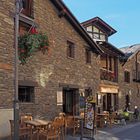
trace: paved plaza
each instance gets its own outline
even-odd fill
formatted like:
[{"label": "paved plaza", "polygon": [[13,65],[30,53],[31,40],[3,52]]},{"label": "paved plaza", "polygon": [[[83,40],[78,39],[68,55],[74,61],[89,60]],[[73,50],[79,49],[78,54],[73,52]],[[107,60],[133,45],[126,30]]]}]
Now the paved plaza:
[{"label": "paved plaza", "polygon": [[[112,128],[105,128],[101,130],[98,130],[98,131],[95,137],[95,140],[140,140],[140,122],[136,122],[138,123],[133,123],[125,125],[126,126],[120,126],[122,125],[115,126]],[[68,136],[66,140],[80,140],[80,138],[76,137],[74,138],[70,136]],[[89,140],[84,138],[83,138],[83,140]]]}]

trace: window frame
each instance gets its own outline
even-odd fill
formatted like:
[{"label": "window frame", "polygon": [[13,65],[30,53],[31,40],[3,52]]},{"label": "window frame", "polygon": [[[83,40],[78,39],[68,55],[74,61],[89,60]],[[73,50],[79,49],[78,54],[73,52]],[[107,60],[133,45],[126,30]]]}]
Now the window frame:
[{"label": "window frame", "polygon": [[130,83],[130,72],[127,70],[125,70],[124,73],[124,82],[129,83]]},{"label": "window frame", "polygon": [[[102,38],[104,36],[104,40],[107,41],[107,35],[102,30],[97,27],[95,25],[89,25],[92,26],[92,31],[87,30],[87,29],[89,26],[87,26],[85,27],[88,34],[92,34],[90,35],[93,39],[99,39],[99,40],[102,40]],[[97,33],[95,29],[98,29],[98,32]],[[96,36],[96,37],[95,36]],[[98,37],[97,36],[98,36]],[[97,38],[96,38],[97,37]]]},{"label": "window frame", "polygon": [[[30,86],[20,85],[18,87],[18,99],[20,103],[34,103],[35,99],[35,87],[34,86]],[[21,93],[21,90],[25,90],[24,93]],[[29,94],[28,92],[29,90]]]},{"label": "window frame", "polygon": [[74,59],[75,57],[75,44],[73,42],[69,41],[67,41],[67,57],[70,58]]},{"label": "window frame", "polygon": [[91,64],[91,50],[87,48],[85,50],[85,56],[86,62],[87,64]]},{"label": "window frame", "polygon": [[22,5],[23,5],[21,13],[25,15],[26,16],[34,18],[32,17],[34,17],[33,14],[33,0],[22,0]]}]

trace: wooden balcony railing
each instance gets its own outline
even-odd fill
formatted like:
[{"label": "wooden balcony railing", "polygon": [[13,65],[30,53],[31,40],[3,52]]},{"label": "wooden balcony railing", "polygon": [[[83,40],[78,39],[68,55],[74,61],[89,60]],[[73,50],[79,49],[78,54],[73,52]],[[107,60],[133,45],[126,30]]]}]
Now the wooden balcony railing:
[{"label": "wooden balcony railing", "polygon": [[104,69],[100,69],[100,79],[102,80],[106,80],[114,82],[117,82],[117,78],[115,73],[112,71],[111,71]]}]

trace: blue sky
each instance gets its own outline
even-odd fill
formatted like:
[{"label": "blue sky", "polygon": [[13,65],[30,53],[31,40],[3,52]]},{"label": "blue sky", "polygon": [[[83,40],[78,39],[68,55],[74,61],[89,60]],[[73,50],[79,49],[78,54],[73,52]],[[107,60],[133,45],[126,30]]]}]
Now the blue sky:
[{"label": "blue sky", "polygon": [[79,22],[83,22],[84,21],[92,18],[98,16],[106,22],[118,32],[116,33],[110,37],[109,38],[109,42],[119,48],[122,47],[135,44],[139,44],[140,42],[140,0],[63,0],[64,2],[67,6],[72,12],[79,21]]}]

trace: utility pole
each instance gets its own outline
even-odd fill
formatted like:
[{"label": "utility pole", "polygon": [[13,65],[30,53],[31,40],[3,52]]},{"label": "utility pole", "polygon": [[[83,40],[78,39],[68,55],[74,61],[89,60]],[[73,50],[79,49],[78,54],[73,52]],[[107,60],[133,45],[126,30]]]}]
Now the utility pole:
[{"label": "utility pole", "polygon": [[14,80],[14,85],[15,83],[14,88],[14,140],[19,140],[19,108],[18,93],[18,42],[19,26],[19,14],[20,10],[19,6],[20,4],[20,0],[15,0],[15,6],[16,4],[15,11],[15,40],[14,44],[15,48],[15,53],[14,68],[15,68],[14,75],[15,79]]}]

